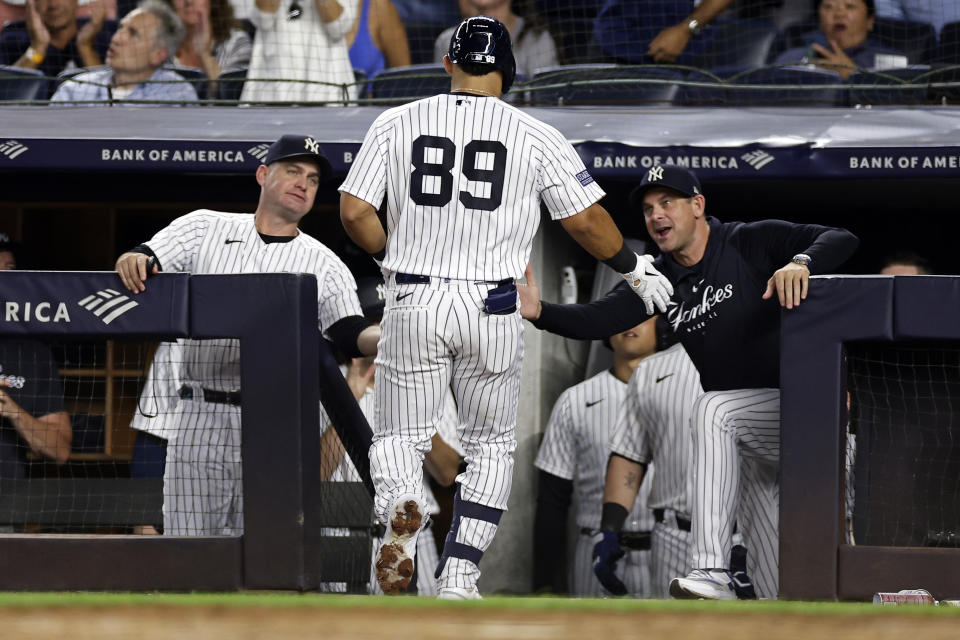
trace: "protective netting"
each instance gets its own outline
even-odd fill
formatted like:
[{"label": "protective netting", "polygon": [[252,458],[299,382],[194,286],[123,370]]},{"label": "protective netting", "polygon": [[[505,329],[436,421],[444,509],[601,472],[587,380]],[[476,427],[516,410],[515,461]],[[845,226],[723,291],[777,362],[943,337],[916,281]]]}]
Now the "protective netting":
[{"label": "protective netting", "polygon": [[[487,14],[504,20],[512,34],[519,76],[508,98],[517,103],[544,104],[811,105],[949,104],[960,99],[960,4],[952,0],[616,0],[500,0],[169,0],[152,0],[138,10],[132,2],[104,6],[97,0],[70,12],[47,10],[56,0],[33,0],[25,7],[10,6],[0,14],[7,21],[0,39],[0,101],[23,103],[48,101],[72,104],[130,103],[301,104],[394,104],[448,90],[450,81],[440,64],[454,26],[464,16]],[[167,51],[175,54],[161,67]]]},{"label": "protective netting", "polygon": [[960,547],[960,418],[957,413],[960,402],[960,348],[954,343],[877,343],[848,345],[848,359],[851,429],[855,434],[853,524],[855,543],[870,545]]}]

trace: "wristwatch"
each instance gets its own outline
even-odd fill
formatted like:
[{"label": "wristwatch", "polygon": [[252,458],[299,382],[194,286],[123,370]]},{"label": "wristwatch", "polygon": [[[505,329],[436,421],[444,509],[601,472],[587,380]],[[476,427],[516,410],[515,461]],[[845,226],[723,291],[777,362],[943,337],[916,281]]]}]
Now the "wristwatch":
[{"label": "wristwatch", "polygon": [[688,20],[687,26],[692,36],[700,35],[703,30],[704,26],[700,21],[694,18]]},{"label": "wristwatch", "polygon": [[811,258],[809,255],[802,253],[798,253],[791,258],[791,262],[804,266],[805,266],[809,269]]},{"label": "wristwatch", "polygon": [[34,64],[40,64],[44,61],[45,57],[44,53],[38,51],[31,46],[30,45],[24,54],[31,59]]}]

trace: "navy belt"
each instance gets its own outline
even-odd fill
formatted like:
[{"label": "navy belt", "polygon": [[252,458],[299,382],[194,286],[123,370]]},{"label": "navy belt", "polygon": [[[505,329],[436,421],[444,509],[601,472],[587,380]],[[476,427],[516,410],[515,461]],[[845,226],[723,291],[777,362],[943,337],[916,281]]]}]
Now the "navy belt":
[{"label": "navy belt", "polygon": [[[238,407],[241,403],[241,391],[222,391],[204,388],[199,388],[202,396],[197,399],[212,403],[226,404]],[[194,399],[195,395],[194,388],[187,385],[183,385],[178,389],[178,394],[181,399]]]},{"label": "navy belt", "polygon": [[[429,284],[432,280],[430,276],[398,272],[394,276],[395,283],[400,284]],[[514,283],[513,277],[498,281],[477,281],[480,283],[501,286]]]},{"label": "navy belt", "polygon": [[[651,531],[621,531],[618,535],[619,543],[624,547],[633,550],[649,550],[651,547]],[[584,535],[595,535],[599,531],[588,528],[581,528],[580,533]]]},{"label": "navy belt", "polygon": [[[674,514],[676,525],[679,530],[688,532],[691,531],[691,521],[676,514]],[[657,523],[664,523],[665,519],[665,510],[661,508],[653,510],[654,517]]]}]

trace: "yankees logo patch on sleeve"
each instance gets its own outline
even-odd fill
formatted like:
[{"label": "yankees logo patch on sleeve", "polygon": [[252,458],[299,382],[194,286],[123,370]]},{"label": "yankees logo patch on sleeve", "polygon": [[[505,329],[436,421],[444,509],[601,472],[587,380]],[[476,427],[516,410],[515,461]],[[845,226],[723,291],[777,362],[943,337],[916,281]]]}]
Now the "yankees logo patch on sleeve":
[{"label": "yankees logo patch on sleeve", "polygon": [[593,177],[589,174],[588,170],[584,169],[584,170],[576,174],[575,178],[576,177],[581,184],[581,185],[586,186],[594,182]]}]

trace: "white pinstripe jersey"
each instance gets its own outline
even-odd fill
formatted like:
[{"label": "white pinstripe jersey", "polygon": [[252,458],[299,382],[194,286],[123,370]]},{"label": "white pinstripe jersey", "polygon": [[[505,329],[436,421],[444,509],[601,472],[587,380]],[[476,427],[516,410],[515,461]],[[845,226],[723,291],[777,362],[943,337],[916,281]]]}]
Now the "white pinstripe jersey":
[{"label": "white pinstripe jersey", "polygon": [[628,383],[624,407],[611,442],[612,451],[632,461],[643,463],[654,463],[656,471],[650,493],[649,502],[650,508],[667,508],[689,516],[692,491],[692,447],[691,422],[695,402],[702,393],[699,374],[682,345],[678,344],[663,352],[656,354],[641,361]]},{"label": "white pinstripe jersey", "polygon": [[180,384],[180,371],[182,359],[182,349],[178,342],[160,342],[157,347],[139,399],[137,409],[129,427],[169,440],[176,436],[176,430],[171,428],[170,420],[164,419],[174,411],[179,400],[178,391]]},{"label": "white pinstripe jersey", "polygon": [[[362,314],[356,291],[356,283],[350,271],[333,252],[317,240],[302,232],[288,242],[264,242],[254,227],[254,215],[198,210],[174,220],[146,243],[155,253],[163,271],[203,274],[282,273],[314,273],[318,282],[318,322],[323,331],[342,318]],[[231,390],[240,388],[239,342],[234,339],[180,340],[184,347],[183,379],[211,389]]]},{"label": "white pinstripe jersey", "polygon": [[[556,402],[534,465],[552,475],[574,481],[578,504],[577,527],[599,530],[607,462],[610,452],[610,437],[621,413],[627,386],[608,371],[604,371],[564,391]],[[642,499],[638,499],[623,526],[624,531],[651,530],[653,525],[652,518]]]},{"label": "white pinstripe jersey", "polygon": [[[458,417],[456,404],[451,393],[446,396],[442,413],[442,418],[437,427],[437,432],[442,439],[462,456],[463,452],[458,440],[457,431]],[[349,456],[345,454],[340,464],[330,478],[330,482],[362,482],[361,477]],[[368,421],[373,420],[374,410],[374,389],[368,386],[358,403],[361,410]],[[426,502],[427,512],[432,515],[439,513],[440,509],[439,505],[431,490],[425,472],[423,485]],[[320,408],[321,434],[331,426],[329,417],[321,403]],[[341,367],[342,373],[346,374],[345,367]]]},{"label": "white pinstripe jersey", "polygon": [[383,112],[372,125],[340,189],[379,208],[386,195],[388,238],[384,267],[391,271],[457,279],[494,281],[521,277],[529,258],[531,243],[539,225],[541,199],[555,221],[579,213],[604,196],[603,190],[594,182],[574,149],[556,129],[495,98],[458,94],[442,94]]}]

